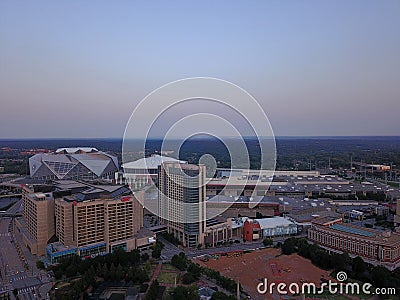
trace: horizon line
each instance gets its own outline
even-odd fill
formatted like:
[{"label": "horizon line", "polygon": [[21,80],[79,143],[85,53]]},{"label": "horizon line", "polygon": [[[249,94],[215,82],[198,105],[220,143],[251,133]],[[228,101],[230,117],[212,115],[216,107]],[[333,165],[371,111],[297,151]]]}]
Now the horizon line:
[{"label": "horizon line", "polygon": [[[276,135],[274,139],[284,139],[286,138],[291,139],[302,138],[300,139],[315,138],[371,138],[400,138],[400,135]],[[123,140],[123,137],[24,137],[22,138],[0,138],[0,141],[17,141],[40,140]],[[272,138],[269,136],[263,136],[259,137],[255,136],[242,136],[242,138],[246,139],[250,139],[261,138],[261,139],[268,138]],[[148,137],[147,140],[160,140],[165,138],[161,136],[159,137]],[[211,139],[214,137],[205,136],[203,137],[190,137],[193,139]],[[240,137],[232,136],[222,136],[219,138],[232,138],[237,139]],[[168,140],[180,140],[185,137],[173,137]],[[141,140],[144,138],[137,137],[132,138],[127,139],[129,140]]]}]

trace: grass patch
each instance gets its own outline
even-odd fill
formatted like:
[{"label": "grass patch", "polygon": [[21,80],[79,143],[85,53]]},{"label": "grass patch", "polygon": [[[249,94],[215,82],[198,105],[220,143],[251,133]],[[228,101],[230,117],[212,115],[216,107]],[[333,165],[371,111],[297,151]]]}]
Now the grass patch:
[{"label": "grass patch", "polygon": [[162,266],[162,270],[166,270],[179,272],[179,270],[175,267],[170,264],[163,264]]},{"label": "grass patch", "polygon": [[174,284],[176,278],[177,283],[179,279],[179,275],[178,273],[168,272],[161,272],[158,277],[157,280],[160,282],[158,283]]}]

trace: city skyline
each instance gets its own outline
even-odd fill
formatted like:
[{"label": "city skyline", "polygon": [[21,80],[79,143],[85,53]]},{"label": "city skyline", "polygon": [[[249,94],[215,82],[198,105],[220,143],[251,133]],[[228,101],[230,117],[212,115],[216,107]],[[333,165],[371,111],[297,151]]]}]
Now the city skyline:
[{"label": "city skyline", "polygon": [[123,2],[116,6],[105,2],[97,2],[95,8],[91,3],[49,2],[21,3],[3,0],[0,4],[0,55],[1,59],[0,82],[2,105],[0,116],[0,139],[43,138],[121,138],[126,124],[135,106],[148,94],[166,83],[184,78],[201,76],[220,78],[237,84],[255,97],[265,111],[276,136],[397,136],[400,123],[397,114],[400,109],[399,93],[400,63],[398,56],[400,52],[400,2],[348,1],[330,2],[304,1],[293,3],[268,2],[264,3],[198,3],[172,2],[137,3]]}]

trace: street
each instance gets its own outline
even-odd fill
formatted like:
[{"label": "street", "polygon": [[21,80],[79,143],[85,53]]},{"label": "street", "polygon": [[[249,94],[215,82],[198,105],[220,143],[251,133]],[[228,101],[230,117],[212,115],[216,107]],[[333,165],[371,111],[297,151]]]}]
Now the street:
[{"label": "street", "polygon": [[[7,292],[13,297],[12,292],[14,289],[18,289],[18,295],[20,299],[46,299],[47,290],[42,287],[49,285],[50,279],[45,272],[37,269],[35,257],[29,253],[28,249],[25,248],[22,243],[22,236],[15,227],[14,220],[9,217],[0,217],[0,294]],[[21,200],[20,200],[6,212],[14,214],[18,212],[21,207]]]}]

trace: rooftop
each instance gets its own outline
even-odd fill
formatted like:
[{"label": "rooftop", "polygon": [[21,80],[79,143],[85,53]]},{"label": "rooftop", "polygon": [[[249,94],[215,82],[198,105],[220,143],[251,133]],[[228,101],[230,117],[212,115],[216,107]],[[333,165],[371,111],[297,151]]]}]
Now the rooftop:
[{"label": "rooftop", "polygon": [[98,152],[98,149],[93,147],[69,147],[67,148],[60,148],[55,151],[55,153],[66,153],[70,154],[75,153],[83,153]]},{"label": "rooftop", "polygon": [[147,157],[136,160],[136,161],[124,163],[122,166],[125,169],[157,169],[161,164],[165,162],[170,162],[185,163],[187,162],[183,161],[171,157],[165,156],[155,155],[154,155]]},{"label": "rooftop", "polygon": [[377,235],[377,232],[367,230],[361,227],[357,227],[342,225],[344,224],[333,224],[335,225],[331,225],[330,228],[348,233],[359,235],[367,237],[372,237]]},{"label": "rooftop", "polygon": [[294,225],[294,223],[285,218],[281,217],[273,217],[269,218],[255,219],[254,221],[260,224],[261,229],[265,229],[279,227],[283,227],[287,226]]}]

